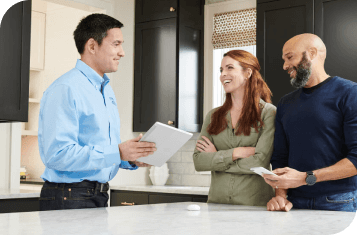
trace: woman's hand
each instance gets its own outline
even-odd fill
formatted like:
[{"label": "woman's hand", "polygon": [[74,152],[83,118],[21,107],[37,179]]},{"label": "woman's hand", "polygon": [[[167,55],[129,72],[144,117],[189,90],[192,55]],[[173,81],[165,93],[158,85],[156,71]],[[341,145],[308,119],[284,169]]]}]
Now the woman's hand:
[{"label": "woman's hand", "polygon": [[196,144],[196,149],[201,152],[217,152],[216,148],[215,147],[207,137],[203,136],[202,135],[203,140],[198,140]]},{"label": "woman's hand", "polygon": [[232,158],[233,160],[234,161],[240,158],[248,158],[250,156],[255,154],[255,147],[238,147],[234,149]]}]

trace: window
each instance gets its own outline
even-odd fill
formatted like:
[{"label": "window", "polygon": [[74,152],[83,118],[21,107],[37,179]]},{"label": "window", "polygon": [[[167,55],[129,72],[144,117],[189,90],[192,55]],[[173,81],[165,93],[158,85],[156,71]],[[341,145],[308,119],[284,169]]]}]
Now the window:
[{"label": "window", "polygon": [[220,106],[224,103],[226,94],[225,93],[224,89],[220,81],[220,71],[221,61],[225,53],[231,50],[244,50],[249,52],[256,56],[256,45],[250,45],[252,46],[237,47],[231,48],[217,49],[213,50],[213,108],[219,107]]},{"label": "window", "polygon": [[256,53],[256,8],[252,8],[248,9],[245,9],[227,12],[223,12],[214,14],[213,25],[214,30],[212,35],[213,53],[213,108],[221,106],[225,100],[225,93],[220,81],[220,65],[224,54],[229,51],[238,49],[247,51],[255,55]]}]

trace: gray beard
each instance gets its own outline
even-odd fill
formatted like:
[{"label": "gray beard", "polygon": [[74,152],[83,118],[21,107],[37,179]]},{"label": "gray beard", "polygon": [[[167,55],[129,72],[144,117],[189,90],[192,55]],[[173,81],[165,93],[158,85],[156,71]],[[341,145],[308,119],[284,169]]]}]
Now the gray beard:
[{"label": "gray beard", "polygon": [[296,76],[290,80],[290,82],[293,87],[298,89],[304,87],[308,81],[311,75],[312,70],[311,67],[311,62],[309,62],[306,56],[306,52],[303,52],[303,56],[300,62],[297,67],[298,68],[294,67],[294,69],[296,72]]}]

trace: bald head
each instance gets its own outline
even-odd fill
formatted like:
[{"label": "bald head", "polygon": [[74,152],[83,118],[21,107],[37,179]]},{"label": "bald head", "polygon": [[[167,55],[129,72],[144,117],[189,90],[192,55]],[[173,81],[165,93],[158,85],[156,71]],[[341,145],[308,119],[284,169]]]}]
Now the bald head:
[{"label": "bald head", "polygon": [[287,41],[284,46],[283,49],[283,56],[290,52],[301,53],[305,51],[313,53],[315,52],[318,59],[324,61],[326,57],[326,47],[322,40],[317,36],[313,34],[305,33],[307,34],[302,34],[295,36]]},{"label": "bald head", "polygon": [[291,83],[295,88],[304,87],[310,87],[315,85],[319,83],[328,77],[324,69],[324,65],[326,57],[326,49],[325,45],[321,39],[317,36],[313,34],[300,34],[288,40],[285,44],[283,48],[283,55],[282,57],[284,61],[283,69],[287,71],[291,78]]}]

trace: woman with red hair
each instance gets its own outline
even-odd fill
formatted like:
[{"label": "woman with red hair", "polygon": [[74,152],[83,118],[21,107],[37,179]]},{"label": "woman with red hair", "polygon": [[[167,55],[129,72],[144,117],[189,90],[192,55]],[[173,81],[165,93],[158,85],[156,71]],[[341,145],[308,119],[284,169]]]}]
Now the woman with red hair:
[{"label": "woman with red hair", "polygon": [[276,107],[271,104],[271,92],[259,72],[260,66],[256,57],[250,53],[242,50],[233,50],[225,53],[221,63],[221,73],[220,80],[226,92],[226,99],[223,105],[210,111],[205,118],[199,138],[193,156],[196,171],[211,171],[211,183],[208,198],[208,203],[218,203],[259,206],[266,206],[267,202],[274,196],[274,191],[270,185],[266,184],[263,178],[249,169],[253,167],[263,167],[270,170],[270,162],[273,146],[275,126],[274,126]]}]

